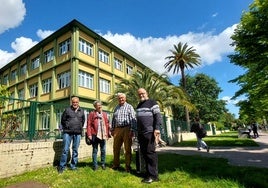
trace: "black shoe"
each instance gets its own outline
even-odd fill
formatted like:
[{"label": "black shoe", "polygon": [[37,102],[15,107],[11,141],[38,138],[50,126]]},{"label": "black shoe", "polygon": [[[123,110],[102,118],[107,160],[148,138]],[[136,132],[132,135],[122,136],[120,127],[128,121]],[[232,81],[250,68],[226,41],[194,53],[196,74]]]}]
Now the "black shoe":
[{"label": "black shoe", "polygon": [[128,173],[131,171],[131,167],[129,166],[127,166],[125,170],[126,170],[127,174]]},{"label": "black shoe", "polygon": [[57,167],[57,170],[59,174],[62,174],[64,170],[63,168],[59,167]]},{"label": "black shoe", "polygon": [[211,147],[207,146],[207,152],[209,152],[210,148]]},{"label": "black shoe", "polygon": [[119,170],[119,167],[115,166],[112,166],[112,169],[115,170]]},{"label": "black shoe", "polygon": [[142,183],[148,183],[149,184],[153,182],[157,182],[160,180],[157,178],[148,177],[150,178],[146,178],[142,180]]},{"label": "black shoe", "polygon": [[94,166],[93,169],[94,171],[98,170],[98,166]]},{"label": "black shoe", "polygon": [[104,165],[101,166],[103,171],[104,170],[106,169],[106,166]]}]

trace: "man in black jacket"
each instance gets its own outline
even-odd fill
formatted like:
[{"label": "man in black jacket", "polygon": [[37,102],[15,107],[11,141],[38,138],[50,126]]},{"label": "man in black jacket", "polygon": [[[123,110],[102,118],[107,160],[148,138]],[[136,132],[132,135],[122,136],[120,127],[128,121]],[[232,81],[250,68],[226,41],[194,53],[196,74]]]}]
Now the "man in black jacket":
[{"label": "man in black jacket", "polygon": [[70,167],[72,170],[76,170],[78,161],[78,150],[80,143],[84,122],[85,124],[85,117],[84,110],[80,108],[79,103],[79,98],[74,96],[71,99],[72,104],[70,107],[66,108],[62,115],[61,122],[63,134],[63,147],[62,154],[60,159],[60,163],[58,167],[58,173],[62,173],[65,168],[66,168],[68,155],[71,143],[72,142],[73,142],[72,151],[72,155]]},{"label": "man in black jacket", "polygon": [[201,139],[206,136],[206,132],[205,128],[201,125],[199,117],[195,117],[194,122],[191,127],[190,132],[194,132],[196,134],[197,142],[197,149],[200,150],[202,149],[200,148],[206,149],[208,153],[209,151],[209,147],[204,140]]},{"label": "man in black jacket", "polygon": [[141,181],[144,183],[151,183],[157,181],[159,181],[158,176],[158,158],[157,154],[155,150],[155,141],[156,137],[160,134],[160,127],[162,124],[162,117],[160,111],[159,105],[153,100],[149,98],[147,92],[143,87],[138,90],[138,95],[140,99],[140,102],[137,107],[137,112],[136,114],[137,118],[138,140],[140,145],[140,149],[145,161],[146,169],[146,173],[144,179]]}]

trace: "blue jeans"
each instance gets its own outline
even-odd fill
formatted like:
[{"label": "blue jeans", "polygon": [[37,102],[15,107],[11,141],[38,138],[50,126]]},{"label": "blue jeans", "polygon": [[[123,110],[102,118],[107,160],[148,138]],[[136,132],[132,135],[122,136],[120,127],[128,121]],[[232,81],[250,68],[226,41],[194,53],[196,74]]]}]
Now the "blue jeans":
[{"label": "blue jeans", "polygon": [[202,149],[207,149],[207,144],[205,143],[206,142],[201,139],[203,138],[200,138],[197,136],[196,135],[197,139],[197,148],[199,149],[204,148]]},{"label": "blue jeans", "polygon": [[98,149],[98,145],[100,145],[101,157],[101,165],[105,165],[106,157],[106,140],[101,140],[96,137],[94,143],[92,145],[93,149],[92,147],[92,153],[93,167],[97,167],[98,166],[97,157]]},{"label": "blue jeans", "polygon": [[78,161],[78,149],[80,144],[81,136],[81,135],[65,133],[63,135],[63,148],[59,166],[61,169],[65,169],[66,168],[68,156],[70,148],[71,143],[72,141],[72,156],[70,166],[71,169],[75,169],[77,165]]}]

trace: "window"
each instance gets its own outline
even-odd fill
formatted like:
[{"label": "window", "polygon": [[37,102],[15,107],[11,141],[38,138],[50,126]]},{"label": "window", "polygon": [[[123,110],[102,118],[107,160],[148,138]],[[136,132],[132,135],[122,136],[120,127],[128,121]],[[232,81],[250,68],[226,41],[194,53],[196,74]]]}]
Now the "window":
[{"label": "window", "polygon": [[9,104],[13,104],[14,102],[14,96],[15,96],[14,92],[12,92],[9,97]]},{"label": "window", "polygon": [[71,41],[72,40],[68,39],[67,40],[59,44],[59,55],[62,55],[70,51],[71,49]]},{"label": "window", "polygon": [[129,65],[127,65],[126,69],[126,73],[130,75],[133,73],[133,67],[132,67]]},{"label": "window", "polygon": [[41,128],[42,130],[46,130],[49,129],[50,125],[50,112],[48,111],[46,112],[40,112],[41,122]]},{"label": "window", "polygon": [[27,64],[23,64],[22,66],[21,64],[20,70],[20,74],[21,76],[26,74],[27,68]]},{"label": "window", "polygon": [[54,60],[54,50],[52,49],[50,49],[45,52],[44,53],[44,59],[45,57],[44,62],[45,63],[49,62],[53,60]]},{"label": "window", "polygon": [[109,62],[109,54],[108,53],[101,50],[99,50],[99,60],[103,62],[108,64]]},{"label": "window", "polygon": [[79,51],[91,56],[93,56],[93,45],[90,43],[80,38],[79,41]]},{"label": "window", "polygon": [[38,93],[38,87],[37,83],[29,86],[30,90],[30,97],[33,98],[31,97],[36,97]]},{"label": "window", "polygon": [[16,79],[17,71],[18,70],[12,70],[11,73],[11,80],[15,80]]},{"label": "window", "polygon": [[4,75],[3,80],[3,84],[7,84],[8,82],[8,75]]},{"label": "window", "polygon": [[57,109],[56,112],[56,116],[57,128],[61,130],[62,128],[61,122],[61,118],[63,113],[63,110],[61,109]]},{"label": "window", "polygon": [[79,86],[84,87],[91,89],[93,89],[93,75],[90,74],[86,72],[79,70],[79,79],[78,77],[79,81]]},{"label": "window", "polygon": [[37,57],[33,59],[32,58],[31,65],[31,69],[33,70],[39,67],[40,63],[40,57],[39,56]]},{"label": "window", "polygon": [[21,88],[18,92],[18,98],[23,100],[24,98],[25,91],[24,88],[22,90]]},{"label": "window", "polygon": [[58,81],[57,79],[58,83],[58,88],[60,89],[65,88],[70,86],[70,78],[71,80],[70,75],[70,71],[66,72],[65,72],[58,75]]},{"label": "window", "polygon": [[53,79],[49,78],[42,81],[42,86],[43,94],[48,93],[52,92],[51,91],[51,86],[52,80]]},{"label": "window", "polygon": [[114,67],[119,70],[122,71],[122,61],[116,58],[114,58]]},{"label": "window", "polygon": [[101,92],[105,93],[110,94],[110,81],[100,78],[100,82],[99,80],[100,84],[99,82],[100,86],[100,92]]}]

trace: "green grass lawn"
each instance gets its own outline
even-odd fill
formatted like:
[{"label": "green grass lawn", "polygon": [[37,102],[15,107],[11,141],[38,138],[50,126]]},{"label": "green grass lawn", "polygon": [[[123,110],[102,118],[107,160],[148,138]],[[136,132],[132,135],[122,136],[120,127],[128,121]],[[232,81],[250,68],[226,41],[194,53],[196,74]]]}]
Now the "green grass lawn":
[{"label": "green grass lawn", "polygon": [[[21,182],[30,181],[40,182],[54,188],[61,188],[108,187],[126,187],[165,187],[208,188],[231,188],[255,187],[257,188],[268,187],[268,178],[267,180],[268,168],[263,168],[245,167],[231,166],[227,163],[227,159],[215,158],[209,158],[197,156],[186,156],[175,154],[170,154],[164,153],[159,155],[159,172],[160,182],[153,183],[148,185],[141,183],[141,177],[134,171],[130,173],[126,173],[122,167],[122,171],[115,171],[109,168],[102,170],[93,171],[91,168],[92,164],[90,158],[79,162],[79,169],[76,171],[67,170],[62,174],[58,174],[55,167],[52,166],[9,178],[4,179],[0,179],[0,187],[4,187]],[[239,139],[232,136],[232,133],[225,133],[218,136],[213,136],[205,138],[207,142],[209,142],[211,146],[222,146],[221,142],[227,143],[230,146],[253,146],[255,142],[249,139]],[[112,162],[112,156],[107,156],[107,166],[110,166]],[[187,141],[188,147],[191,143],[191,141]],[[121,163],[123,168],[124,161],[122,159]],[[132,164],[133,169],[135,169],[134,161]],[[177,145],[186,145],[181,143]],[[133,161],[135,156],[133,154]]]},{"label": "green grass lawn", "polygon": [[[247,146],[258,146],[258,145],[253,139],[247,138],[238,138],[238,134],[236,131],[232,131],[230,132],[226,132],[219,135],[212,136],[208,136],[203,139],[209,146],[232,146],[236,147]],[[189,147],[197,145],[196,144],[196,139],[193,139],[189,140],[174,144],[173,146]]]}]

